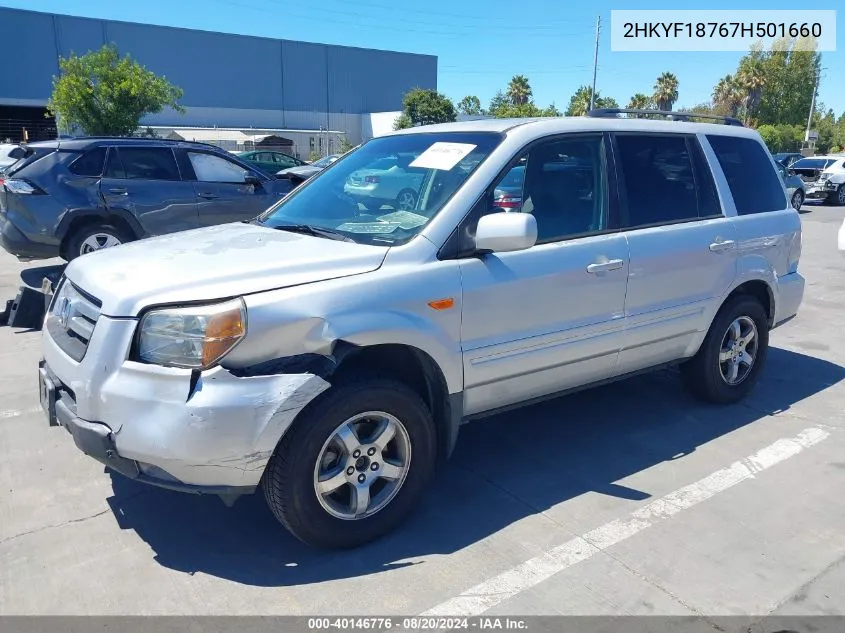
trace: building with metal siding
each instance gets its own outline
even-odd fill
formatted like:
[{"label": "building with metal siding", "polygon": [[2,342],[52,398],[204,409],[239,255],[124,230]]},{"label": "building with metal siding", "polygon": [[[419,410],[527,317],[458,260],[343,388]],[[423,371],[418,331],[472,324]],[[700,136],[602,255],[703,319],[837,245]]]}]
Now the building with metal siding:
[{"label": "building with metal siding", "polygon": [[0,76],[0,120],[16,106],[42,109],[50,95],[52,78],[58,71],[58,57],[97,49],[105,43],[115,43],[120,50],[183,89],[184,115],[168,111],[146,118],[144,124],[178,128],[201,126],[238,129],[342,131],[351,143],[362,140],[362,115],[400,110],[403,93],[415,87],[436,89],[438,59],[434,56],[345,47],[59,15],[0,7],[0,38],[5,50],[22,52],[11,63],[8,59]]}]

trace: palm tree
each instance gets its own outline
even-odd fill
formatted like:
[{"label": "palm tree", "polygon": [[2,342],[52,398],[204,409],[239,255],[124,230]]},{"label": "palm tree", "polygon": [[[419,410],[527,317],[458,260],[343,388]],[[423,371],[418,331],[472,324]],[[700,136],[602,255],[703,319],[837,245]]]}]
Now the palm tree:
[{"label": "palm tree", "polygon": [[743,99],[737,80],[733,75],[729,74],[719,80],[711,96],[716,107],[732,116],[736,117]]},{"label": "palm tree", "polygon": [[[585,116],[589,110],[590,106],[591,87],[585,85],[578,88],[575,93],[571,98],[565,112],[565,116]],[[598,97],[598,90],[596,94]]]},{"label": "palm tree", "polygon": [[632,109],[648,109],[651,105],[651,98],[644,94],[640,93],[636,93],[636,94],[632,96],[628,103],[627,108]]},{"label": "palm tree", "polygon": [[736,80],[742,91],[742,95],[745,108],[745,122],[749,123],[751,117],[758,109],[762,99],[762,93],[765,82],[765,78],[759,64],[750,63],[742,67],[737,74]]},{"label": "palm tree", "polygon": [[527,104],[533,93],[528,80],[526,76],[520,75],[513,76],[508,85],[507,96],[510,100],[512,104],[517,106]]},{"label": "palm tree", "polygon": [[678,98],[678,80],[676,76],[669,72],[664,72],[658,77],[654,86],[654,100],[659,110],[669,111]]}]

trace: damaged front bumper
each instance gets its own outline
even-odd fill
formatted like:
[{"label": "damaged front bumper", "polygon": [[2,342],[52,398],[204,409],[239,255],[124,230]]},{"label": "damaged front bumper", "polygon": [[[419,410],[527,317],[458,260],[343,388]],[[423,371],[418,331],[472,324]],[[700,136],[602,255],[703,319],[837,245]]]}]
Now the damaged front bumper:
[{"label": "damaged front bumper", "polygon": [[44,333],[44,359],[39,368],[41,401],[51,424],[66,427],[80,450],[117,472],[140,481],[186,492],[233,495],[251,492],[257,486],[276,445],[303,407],[330,385],[320,377],[306,373],[237,377],[220,366],[193,376],[191,371],[127,361],[115,341],[130,340],[134,322],[100,317],[83,361],[77,364],[58,348],[48,334]]}]

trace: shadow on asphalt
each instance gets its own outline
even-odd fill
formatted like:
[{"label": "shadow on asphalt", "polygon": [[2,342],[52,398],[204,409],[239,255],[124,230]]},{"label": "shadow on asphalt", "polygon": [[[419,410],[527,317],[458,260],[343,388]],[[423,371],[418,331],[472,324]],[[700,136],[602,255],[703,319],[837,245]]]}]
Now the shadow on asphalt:
[{"label": "shadow on asphalt", "polygon": [[649,490],[633,490],[613,483],[664,461],[682,458],[709,441],[749,424],[764,424],[766,418],[845,379],[845,368],[823,360],[773,347],[762,380],[746,403],[725,407],[704,405],[685,394],[674,371],[662,371],[579,393],[463,426],[455,454],[442,470],[422,505],[403,526],[379,541],[350,551],[320,551],[301,544],[274,520],[260,493],[242,498],[230,509],[217,499],[150,488],[113,473],[113,496],[108,500],[121,528],[134,530],[150,547],[160,565],[187,573],[199,572],[249,585],[264,586],[302,585],[340,578],[361,576],[415,564],[414,558],[432,554],[448,554],[471,545],[517,521],[590,491],[637,501],[651,497]]}]

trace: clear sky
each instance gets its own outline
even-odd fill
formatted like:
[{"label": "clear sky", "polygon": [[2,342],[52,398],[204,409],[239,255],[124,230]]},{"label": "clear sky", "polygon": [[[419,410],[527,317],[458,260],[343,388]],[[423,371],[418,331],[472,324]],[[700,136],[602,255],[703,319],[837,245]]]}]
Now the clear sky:
[{"label": "clear sky", "polygon": [[[679,107],[691,106],[709,99],[713,86],[723,75],[734,71],[741,53],[631,53],[610,51],[609,26],[611,9],[685,8],[683,3],[656,0],[646,3],[639,0],[480,0],[408,2],[393,0],[320,0],[316,2],[295,2],[291,0],[115,0],[0,0],[0,5],[42,11],[234,33],[432,54],[439,56],[438,89],[457,101],[467,94],[477,95],[485,107],[497,89],[504,89],[511,76],[520,73],[528,76],[538,105],[556,104],[562,111],[576,88],[591,81],[596,16],[601,15],[603,26],[597,86],[600,95],[615,97],[623,107],[634,92],[651,93],[655,78],[663,71],[673,72],[679,78]],[[838,51],[822,53],[823,74],[818,99],[840,115],[845,109],[845,21],[838,16]],[[792,0],[747,0],[739,6],[734,0],[708,0],[707,9],[842,9],[841,0],[819,0],[797,3]]]}]

